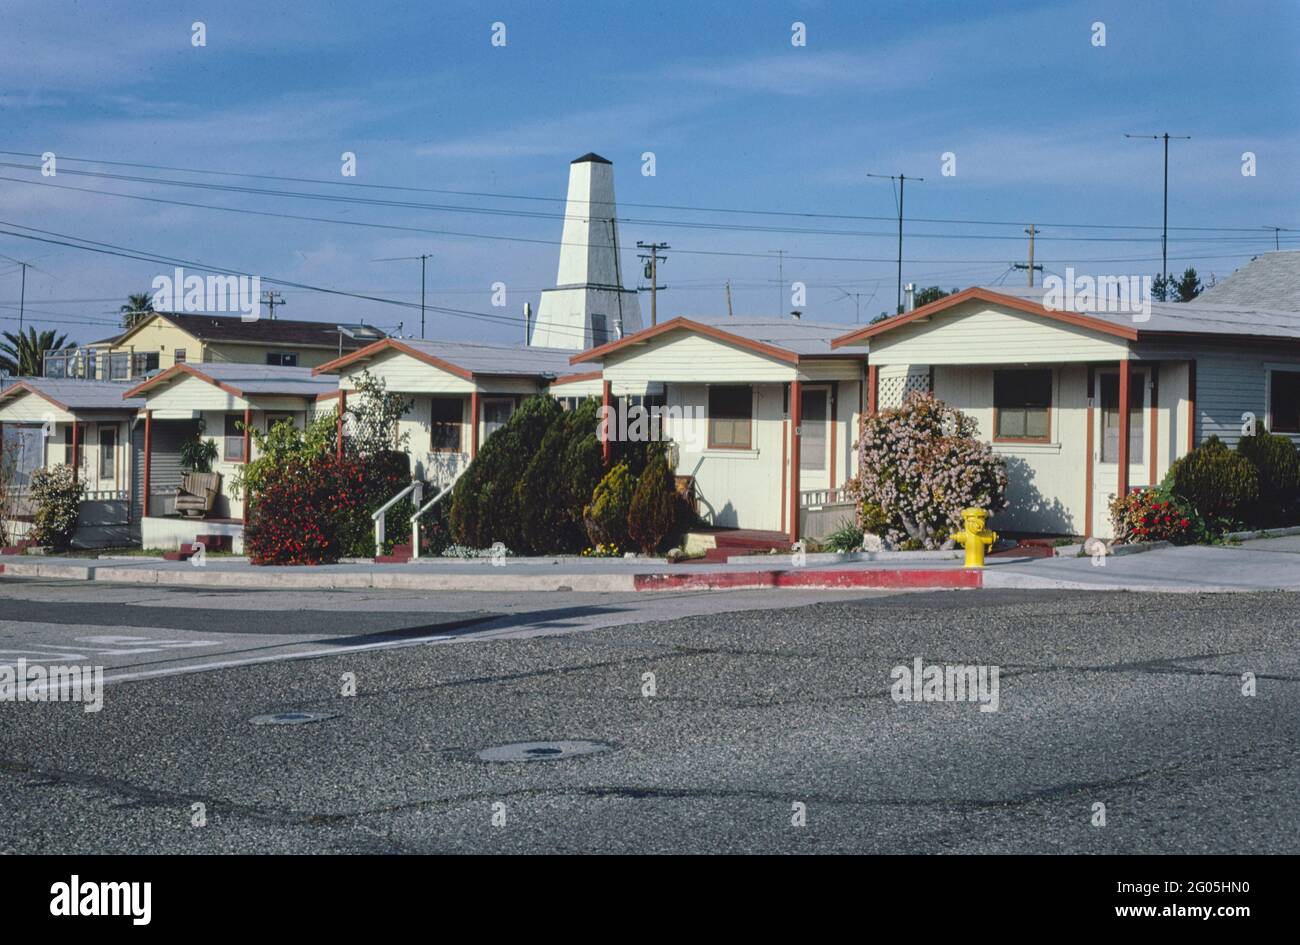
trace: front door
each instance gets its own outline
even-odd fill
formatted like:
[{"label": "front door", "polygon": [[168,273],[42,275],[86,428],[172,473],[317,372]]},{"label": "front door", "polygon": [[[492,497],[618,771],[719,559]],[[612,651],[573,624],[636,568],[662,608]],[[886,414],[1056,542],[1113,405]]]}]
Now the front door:
[{"label": "front door", "polygon": [[[1097,370],[1095,382],[1093,420],[1093,518],[1091,534],[1103,538],[1112,538],[1110,506],[1118,491],[1119,411],[1119,373],[1117,369]],[[1151,485],[1149,458],[1147,419],[1150,402],[1150,368],[1133,367],[1130,376],[1129,440],[1129,486]]]},{"label": "front door", "polygon": [[803,388],[801,398],[800,491],[821,490],[829,488],[829,398],[830,392],[828,387]]}]

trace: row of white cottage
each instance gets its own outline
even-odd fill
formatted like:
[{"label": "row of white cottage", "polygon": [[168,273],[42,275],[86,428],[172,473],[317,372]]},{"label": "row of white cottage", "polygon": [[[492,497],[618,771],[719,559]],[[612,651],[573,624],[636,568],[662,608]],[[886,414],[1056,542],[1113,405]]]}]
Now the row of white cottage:
[{"label": "row of white cottage", "polygon": [[1300,442],[1300,313],[1198,304],[1153,304],[1149,316],[1092,310],[1063,312],[1044,307],[1043,290],[972,289],[858,330],[800,319],[703,321],[680,317],[583,352],[535,347],[385,339],[313,369],[225,363],[179,364],[129,389],[106,382],[24,379],[0,392],[0,421],[8,430],[7,449],[39,450],[38,466],[72,462],[89,488],[82,540],[112,543],[126,538],[154,548],[226,530],[239,546],[243,503],[224,494],[209,521],[198,525],[178,519],[171,510],[180,476],[180,444],[200,430],[219,445],[216,469],[227,483],[253,449],[240,423],[264,429],[285,418],[301,426],[324,411],[337,414],[365,370],[414,403],[402,422],[415,476],[432,483],[449,482],[526,397],[538,394],[680,408],[666,411],[679,477],[692,477],[701,516],[713,525],[780,533],[793,539],[833,525],[818,509],[844,511],[842,487],[857,472],[854,444],[862,415],[897,405],[909,389],[927,390],[977,419],[981,435],[1008,461],[1010,506],[992,522],[1000,531],[1109,536],[1108,503],[1125,489],[1158,483],[1173,461],[1212,434],[1234,444],[1247,416]]}]

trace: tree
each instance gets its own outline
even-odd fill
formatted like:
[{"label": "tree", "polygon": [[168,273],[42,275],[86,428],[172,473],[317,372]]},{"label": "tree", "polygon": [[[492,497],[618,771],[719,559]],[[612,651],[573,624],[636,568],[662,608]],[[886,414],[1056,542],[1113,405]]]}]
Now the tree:
[{"label": "tree", "polygon": [[357,379],[353,393],[349,396],[344,417],[345,451],[365,458],[393,450],[404,450],[410,434],[399,432],[399,420],[412,409],[414,402],[396,393],[387,392],[385,380],[372,376],[368,370]]},{"label": "tree", "polygon": [[676,518],[674,478],[667,461],[665,451],[659,449],[651,457],[637,481],[628,510],[628,536],[647,554],[653,554],[672,531]]},{"label": "tree", "polygon": [[951,291],[946,292],[937,286],[931,286],[915,292],[914,305],[918,308],[938,300],[951,294],[956,294],[958,290],[954,287]]},{"label": "tree", "polygon": [[1203,287],[1195,268],[1188,267],[1182,276],[1173,286],[1178,302],[1189,302],[1198,296],[1201,292]]},{"label": "tree", "polygon": [[1176,283],[1172,276],[1156,275],[1152,281],[1151,292],[1153,301],[1162,302],[1174,301],[1176,293]]},{"label": "tree", "polygon": [[122,328],[129,330],[154,312],[152,296],[145,293],[130,294],[126,303],[121,306],[119,310],[122,316]]},{"label": "tree", "polygon": [[3,332],[3,340],[0,344],[0,368],[12,376],[39,376],[43,374],[44,362],[44,352],[48,350],[58,350],[74,347],[63,334],[58,334],[52,330],[43,331],[38,334],[35,328],[29,327],[26,334],[20,335],[9,332]]}]

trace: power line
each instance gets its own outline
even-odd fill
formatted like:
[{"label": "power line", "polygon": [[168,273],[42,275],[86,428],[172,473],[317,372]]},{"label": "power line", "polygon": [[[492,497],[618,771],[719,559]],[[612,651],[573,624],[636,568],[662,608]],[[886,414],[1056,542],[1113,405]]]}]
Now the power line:
[{"label": "power line", "polygon": [[[475,197],[508,200],[535,201],[562,204],[567,202],[582,203],[587,201],[558,197],[367,183],[362,182],[193,168],[61,155],[60,161],[178,172],[200,175],[232,177],[329,186]],[[621,202],[620,206],[681,211],[806,218],[877,221],[893,221],[893,217],[808,211]],[[1029,220],[989,220],[916,217],[913,222],[973,225],[1023,227],[1029,225]],[[1050,221],[1041,225],[1062,229],[1131,229],[1148,230],[1163,229],[1152,225],[1130,224],[1070,223]],[[1171,228],[1177,230],[1219,232],[1253,232],[1257,226],[1185,226]],[[41,153],[6,150],[0,150],[0,155],[41,158]],[[5,165],[25,168],[29,165]]]}]

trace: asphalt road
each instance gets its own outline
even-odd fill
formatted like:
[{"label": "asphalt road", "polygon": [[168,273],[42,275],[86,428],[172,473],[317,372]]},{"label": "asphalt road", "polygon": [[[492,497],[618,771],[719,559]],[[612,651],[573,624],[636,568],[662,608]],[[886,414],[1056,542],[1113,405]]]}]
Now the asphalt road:
[{"label": "asphalt road", "polygon": [[[431,645],[338,650],[319,658],[263,662],[122,681],[109,687],[98,714],[67,703],[0,703],[0,849],[16,852],[932,852],[1299,853],[1300,658],[1294,645],[1300,595],[1147,595],[1028,591],[818,596],[827,602],[771,609],[796,598],[771,591],[616,601],[485,600],[483,595],[385,596],[387,611],[361,593],[242,595],[242,601],[153,589],[95,588],[96,605],[58,596],[88,592],[3,583],[0,621],[36,627],[94,625],[213,639],[296,636],[327,642],[403,631],[469,615],[503,626]],[[892,668],[930,662],[998,667],[999,710],[983,713],[973,702],[896,703],[890,696]],[[579,756],[536,754],[531,761],[482,761],[478,753],[515,742],[593,739],[607,750]],[[309,725],[253,725],[253,716],[293,710],[330,715]],[[1257,695],[1241,694],[1244,672],[1257,674]],[[806,808],[806,826],[792,826],[796,804]],[[1093,826],[1097,804],[1105,804],[1106,826]],[[347,673],[355,677],[356,695],[342,695]],[[50,630],[33,629],[25,642],[34,646]]]}]

